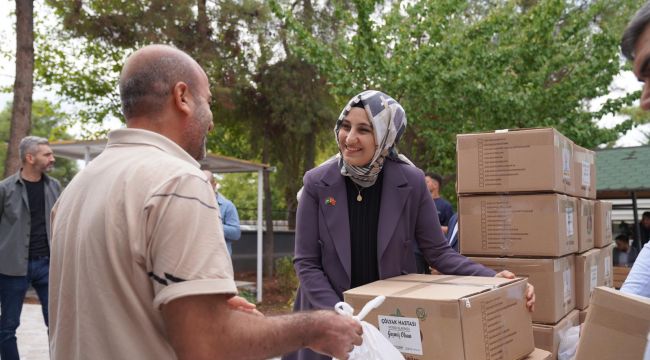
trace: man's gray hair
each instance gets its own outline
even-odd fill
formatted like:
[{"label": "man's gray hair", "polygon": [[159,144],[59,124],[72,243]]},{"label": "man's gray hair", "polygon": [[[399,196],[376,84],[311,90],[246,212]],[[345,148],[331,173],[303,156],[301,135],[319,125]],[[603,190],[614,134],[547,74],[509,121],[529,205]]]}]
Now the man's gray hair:
[{"label": "man's gray hair", "polygon": [[44,138],[36,136],[27,136],[22,139],[19,145],[19,155],[22,162],[26,162],[26,154],[34,154],[38,149],[38,145],[49,145],[49,141]]},{"label": "man's gray hair", "polygon": [[636,13],[625,29],[620,44],[621,52],[628,60],[633,61],[635,56],[634,51],[635,44],[646,27],[650,22],[650,1],[648,1]]}]

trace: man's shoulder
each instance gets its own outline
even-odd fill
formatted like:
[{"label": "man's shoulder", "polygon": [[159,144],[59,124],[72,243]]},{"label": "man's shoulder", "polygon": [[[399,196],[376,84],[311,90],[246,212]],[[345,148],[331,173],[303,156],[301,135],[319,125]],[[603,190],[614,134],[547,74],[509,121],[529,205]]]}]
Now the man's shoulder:
[{"label": "man's shoulder", "polygon": [[217,196],[217,200],[219,203],[223,203],[232,204],[232,201],[223,195],[222,194],[218,194]]},{"label": "man's shoulder", "polygon": [[61,188],[61,184],[59,180],[53,177],[49,176],[45,174],[44,175],[44,176],[47,182],[49,182],[54,185],[58,188],[60,189]]},{"label": "man's shoulder", "polygon": [[19,176],[19,172],[17,172],[4,179],[1,181],[0,182],[0,188],[6,188],[10,186],[15,186],[15,184]]},{"label": "man's shoulder", "polygon": [[447,200],[441,197],[440,197],[436,199],[435,198],[436,202],[440,202],[439,203],[444,205],[447,206],[451,207],[451,203]]}]

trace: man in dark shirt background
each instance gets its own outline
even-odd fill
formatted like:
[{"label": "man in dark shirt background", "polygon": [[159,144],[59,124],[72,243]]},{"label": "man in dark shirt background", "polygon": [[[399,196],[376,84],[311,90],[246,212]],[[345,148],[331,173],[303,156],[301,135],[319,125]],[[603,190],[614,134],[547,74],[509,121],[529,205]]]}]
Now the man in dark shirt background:
[{"label": "man in dark shirt background", "polygon": [[[645,211],[642,215],[639,225],[640,233],[639,239],[640,245],[637,250],[641,250],[646,243],[650,240],[650,211]],[[635,245],[639,243],[635,243]]]},{"label": "man in dark shirt background", "polygon": [[[425,179],[426,181],[427,187],[434,201],[437,211],[439,220],[444,236],[447,237],[449,221],[454,213],[452,206],[449,202],[440,196],[440,189],[442,186],[442,178],[439,174],[431,173],[426,173]],[[428,263],[424,259],[419,249],[414,244],[414,250],[417,268],[418,273],[427,274],[431,273]]]},{"label": "man in dark shirt background", "polygon": [[41,305],[45,323],[48,324],[48,291],[50,240],[50,212],[62,189],[58,181],[44,174],[53,168],[55,159],[47,139],[29,135],[21,140],[19,150],[22,166],[18,172],[0,182],[0,359],[5,360],[17,360],[19,357],[15,333],[20,321],[20,316],[25,295],[30,285],[36,290]]},{"label": "man in dark shirt background", "polygon": [[443,185],[442,178],[439,174],[431,173],[427,173],[425,178],[426,180],[427,187],[433,199],[437,209],[439,218],[440,224],[445,235],[447,234],[449,221],[454,213],[453,207],[448,201],[440,196],[440,190]]}]

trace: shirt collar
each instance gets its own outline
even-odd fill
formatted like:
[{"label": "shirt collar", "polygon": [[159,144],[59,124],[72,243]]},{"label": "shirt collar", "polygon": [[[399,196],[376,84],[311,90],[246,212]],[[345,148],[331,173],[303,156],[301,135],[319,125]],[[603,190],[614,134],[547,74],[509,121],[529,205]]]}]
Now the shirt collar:
[{"label": "shirt collar", "polygon": [[108,135],[108,140],[107,147],[117,146],[129,144],[130,145],[143,145],[154,146],[167,153],[182,160],[186,161],[199,168],[200,164],[182,148],[170,139],[158,133],[142,129],[124,128],[111,131]]}]

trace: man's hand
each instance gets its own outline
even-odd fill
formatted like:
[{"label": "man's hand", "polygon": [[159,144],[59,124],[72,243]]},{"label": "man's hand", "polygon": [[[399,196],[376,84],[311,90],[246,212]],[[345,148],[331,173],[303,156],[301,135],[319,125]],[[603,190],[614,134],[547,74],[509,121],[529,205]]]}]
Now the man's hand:
[{"label": "man's hand", "polygon": [[[536,296],[535,297],[534,286],[528,282],[525,295],[526,299],[526,305],[529,311],[532,312],[534,311],[534,307]],[[509,279],[515,279],[515,274],[507,270],[503,270],[495,275],[495,277],[499,277]]]},{"label": "man's hand", "polygon": [[256,305],[247,301],[245,298],[238,296],[231,296],[227,301],[228,306],[232,309],[246,312],[254,315],[265,316],[256,309]]},{"label": "man's hand", "polygon": [[313,332],[316,335],[306,346],[317,352],[343,360],[347,360],[350,352],[354,349],[354,345],[360,345],[362,342],[362,336],[363,331],[359,322],[351,317],[340,315],[332,311],[322,310],[311,314],[312,323],[314,327]]}]

